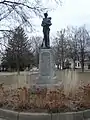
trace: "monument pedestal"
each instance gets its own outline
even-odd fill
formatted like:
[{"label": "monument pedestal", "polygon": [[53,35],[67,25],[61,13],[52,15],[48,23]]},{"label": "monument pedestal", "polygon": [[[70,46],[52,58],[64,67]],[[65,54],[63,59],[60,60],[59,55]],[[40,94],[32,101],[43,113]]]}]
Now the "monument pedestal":
[{"label": "monument pedestal", "polygon": [[50,49],[42,48],[41,50],[40,48],[39,61],[39,78],[37,84],[54,84],[55,80],[54,81],[55,75],[55,65],[54,67],[55,64],[54,63],[53,52],[51,48]]}]

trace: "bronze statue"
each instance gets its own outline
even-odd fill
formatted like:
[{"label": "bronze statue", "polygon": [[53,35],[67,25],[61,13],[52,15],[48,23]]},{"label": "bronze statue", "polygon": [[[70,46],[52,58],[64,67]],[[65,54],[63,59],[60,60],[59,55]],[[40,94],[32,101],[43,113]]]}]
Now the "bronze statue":
[{"label": "bronze statue", "polygon": [[44,36],[43,40],[42,47],[46,48],[50,48],[50,43],[49,36],[50,28],[48,28],[52,25],[51,21],[51,17],[50,16],[49,18],[47,13],[44,13],[45,19],[44,17],[41,25],[43,28],[43,32]]}]

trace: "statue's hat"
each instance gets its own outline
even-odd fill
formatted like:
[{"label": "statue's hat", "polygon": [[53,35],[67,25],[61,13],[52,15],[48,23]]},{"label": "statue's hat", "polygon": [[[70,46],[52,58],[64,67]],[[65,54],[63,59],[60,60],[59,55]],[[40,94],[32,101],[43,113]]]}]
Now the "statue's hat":
[{"label": "statue's hat", "polygon": [[44,16],[47,17],[48,15],[48,13],[44,13]]}]

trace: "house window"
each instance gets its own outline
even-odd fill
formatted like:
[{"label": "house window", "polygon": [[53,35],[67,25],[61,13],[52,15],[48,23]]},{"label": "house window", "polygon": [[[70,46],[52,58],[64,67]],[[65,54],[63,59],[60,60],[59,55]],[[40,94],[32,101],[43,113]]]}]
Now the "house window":
[{"label": "house window", "polygon": [[77,63],[75,63],[75,66],[77,66]]}]

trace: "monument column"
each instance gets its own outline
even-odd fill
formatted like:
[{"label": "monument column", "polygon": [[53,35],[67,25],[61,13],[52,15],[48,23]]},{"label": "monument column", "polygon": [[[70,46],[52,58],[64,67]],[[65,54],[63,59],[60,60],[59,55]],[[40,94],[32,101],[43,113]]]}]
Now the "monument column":
[{"label": "monument column", "polygon": [[51,84],[55,83],[55,79],[54,81],[55,75],[55,71],[54,67],[55,67],[53,55],[53,52],[51,48],[50,47],[50,43],[49,36],[50,28],[48,28],[52,25],[51,22],[51,17],[46,17],[49,15],[46,13],[44,13],[45,18],[43,18],[42,24],[41,24],[43,28],[43,36],[44,36],[42,45],[40,49],[39,56],[39,79],[37,84]]}]

